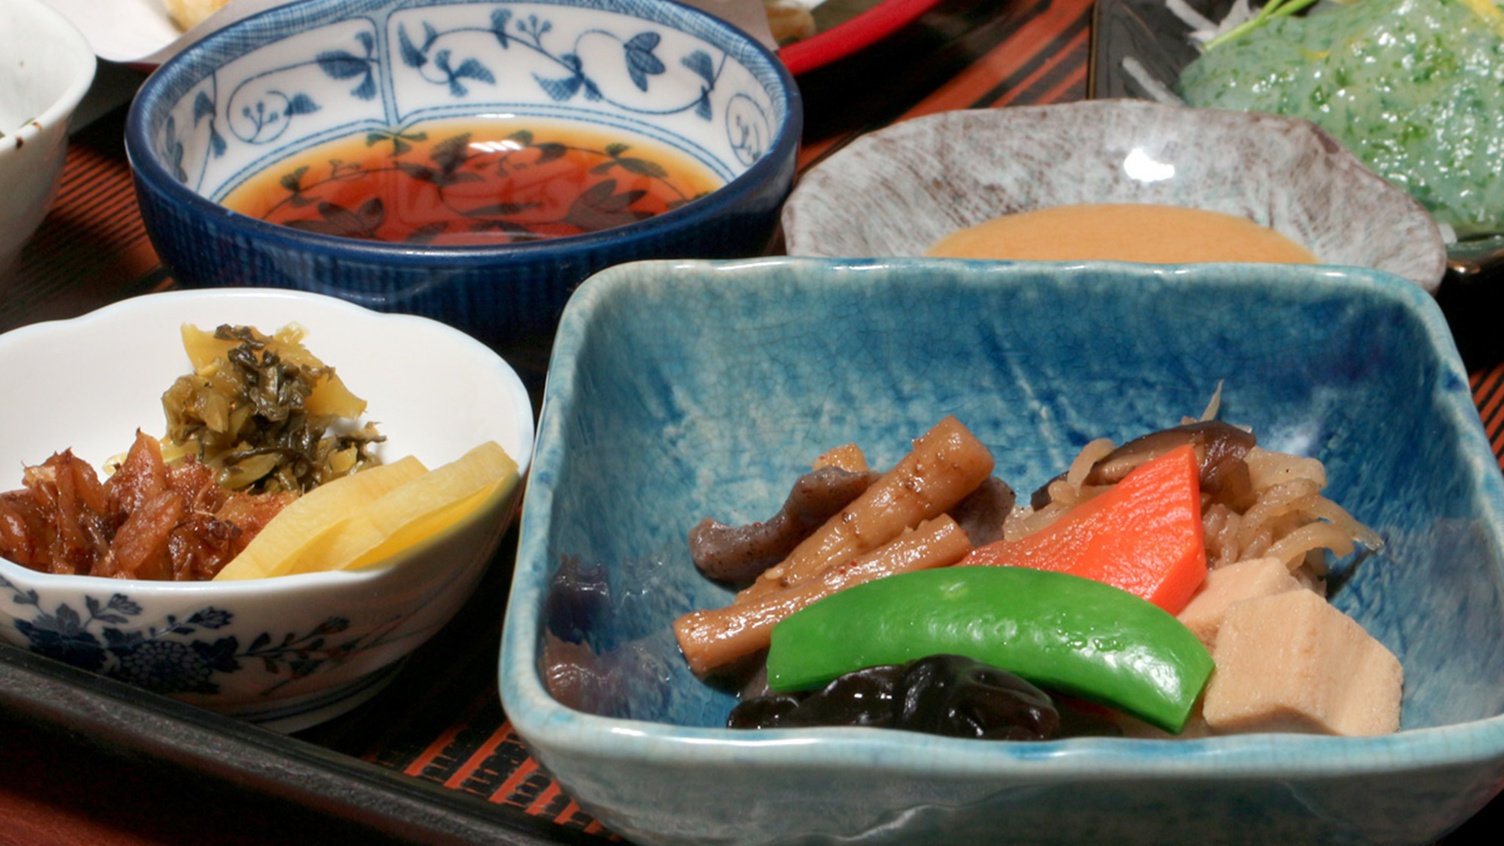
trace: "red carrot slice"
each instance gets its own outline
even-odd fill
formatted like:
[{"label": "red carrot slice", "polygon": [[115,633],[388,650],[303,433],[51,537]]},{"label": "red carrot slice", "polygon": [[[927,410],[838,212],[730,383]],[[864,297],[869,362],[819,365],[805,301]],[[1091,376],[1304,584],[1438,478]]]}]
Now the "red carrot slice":
[{"label": "red carrot slice", "polygon": [[1207,568],[1200,503],[1199,468],[1193,447],[1185,444],[1139,466],[1106,492],[1072,508],[1044,529],[1017,541],[1000,541],[975,549],[959,565],[1023,566],[1042,570],[1061,571],[1111,584],[1150,601],[1173,615],[1181,610],[1204,579]]}]

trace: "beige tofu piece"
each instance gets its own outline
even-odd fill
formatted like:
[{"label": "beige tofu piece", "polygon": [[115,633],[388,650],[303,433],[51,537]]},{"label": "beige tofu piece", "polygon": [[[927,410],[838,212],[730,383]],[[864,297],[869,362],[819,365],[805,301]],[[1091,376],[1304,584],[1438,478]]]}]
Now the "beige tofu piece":
[{"label": "beige tofu piece", "polygon": [[1216,667],[1204,697],[1203,714],[1213,732],[1297,732],[1348,735],[1376,735],[1398,730],[1403,671],[1397,658],[1353,620],[1311,591],[1293,590],[1239,602],[1227,609],[1213,655]]},{"label": "beige tofu piece", "polygon": [[1232,564],[1209,571],[1204,582],[1188,603],[1176,617],[1192,631],[1209,651],[1214,651],[1218,631],[1228,608],[1237,602],[1300,588],[1302,584],[1290,572],[1286,565],[1278,558],[1258,558]]}]

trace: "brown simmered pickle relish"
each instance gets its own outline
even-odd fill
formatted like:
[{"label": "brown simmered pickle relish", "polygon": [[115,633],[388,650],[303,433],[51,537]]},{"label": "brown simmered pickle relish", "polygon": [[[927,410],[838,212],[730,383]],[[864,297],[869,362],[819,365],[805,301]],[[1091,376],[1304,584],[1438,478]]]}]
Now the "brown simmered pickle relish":
[{"label": "brown simmered pickle relish", "polygon": [[30,569],[57,574],[157,580],[197,581],[210,579],[240,552],[297,493],[289,491],[255,494],[226,490],[214,482],[214,473],[191,456],[165,464],[159,442],[139,431],[132,447],[113,474],[102,481],[92,466],[66,450],[24,471],[22,488],[0,493],[0,555]]}]

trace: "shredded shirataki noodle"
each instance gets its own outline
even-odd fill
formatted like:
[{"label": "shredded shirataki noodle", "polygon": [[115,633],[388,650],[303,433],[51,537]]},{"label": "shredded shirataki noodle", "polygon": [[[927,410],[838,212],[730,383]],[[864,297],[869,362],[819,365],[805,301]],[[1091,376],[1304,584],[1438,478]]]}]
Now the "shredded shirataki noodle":
[{"label": "shredded shirataki noodle", "polygon": [[[1274,557],[1282,559],[1294,574],[1313,585],[1326,577],[1325,550],[1341,558],[1353,554],[1358,543],[1372,552],[1384,545],[1381,537],[1321,493],[1327,483],[1324,465],[1317,459],[1278,452],[1253,446],[1245,457],[1254,494],[1253,503],[1240,513],[1221,503],[1213,503],[1202,511],[1208,564],[1212,569],[1255,558]],[[1077,455],[1064,477],[1053,480],[1048,486],[1049,502],[1038,509],[1020,504],[1005,524],[1005,538],[1011,542],[1043,529],[1076,504],[1087,500],[1111,487],[1084,485],[1091,468],[1117,447],[1109,438],[1093,439]],[[1214,420],[1219,406],[1221,385],[1199,421]],[[1198,422],[1187,417],[1185,423]]]}]

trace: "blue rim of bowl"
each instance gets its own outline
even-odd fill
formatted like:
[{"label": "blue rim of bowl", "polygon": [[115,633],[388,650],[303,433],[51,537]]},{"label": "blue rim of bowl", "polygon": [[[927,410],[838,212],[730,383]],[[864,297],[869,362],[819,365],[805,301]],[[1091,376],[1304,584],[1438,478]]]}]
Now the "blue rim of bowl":
[{"label": "blue rim of bowl", "polygon": [[[635,14],[640,8],[655,12],[648,20],[679,27],[712,41],[746,65],[756,79],[780,92],[788,109],[767,152],[746,171],[709,194],[673,210],[630,225],[630,235],[624,236],[625,226],[585,234],[518,243],[483,246],[418,246],[393,242],[378,242],[306,232],[237,213],[195,192],[174,178],[153,152],[148,124],[152,112],[169,106],[199,78],[182,85],[180,76],[198,70],[200,56],[220,50],[237,57],[284,39],[278,24],[290,17],[301,24],[324,23],[358,16],[369,8],[390,5],[466,5],[468,0],[437,0],[433,3],[410,3],[399,0],[367,0],[358,4],[333,0],[311,0],[288,7],[274,7],[218,30],[186,48],[159,67],[139,90],[128,111],[124,137],[128,161],[137,178],[156,188],[172,201],[209,218],[218,218],[221,226],[240,229],[284,248],[293,247],[339,252],[356,259],[413,267],[438,260],[449,266],[493,264],[502,261],[523,261],[537,251],[588,253],[626,237],[645,238],[682,228],[758,191],[779,169],[792,166],[802,130],[802,100],[792,75],[775,54],[736,27],[708,13],[672,0],[585,0],[587,5]],[[571,0],[527,0],[538,3],[577,7]]]}]

